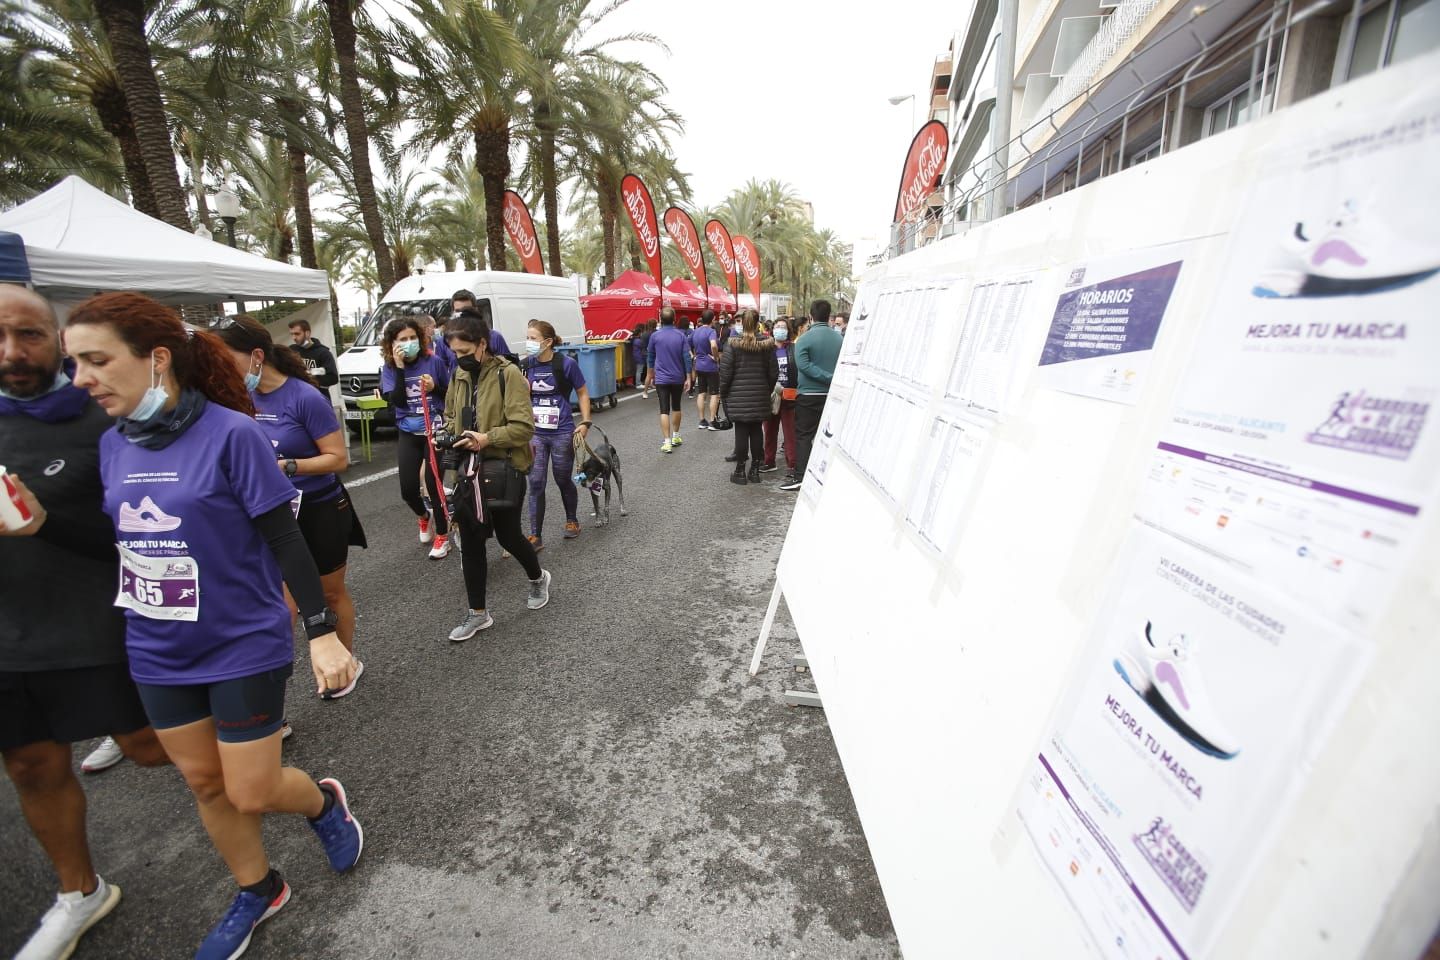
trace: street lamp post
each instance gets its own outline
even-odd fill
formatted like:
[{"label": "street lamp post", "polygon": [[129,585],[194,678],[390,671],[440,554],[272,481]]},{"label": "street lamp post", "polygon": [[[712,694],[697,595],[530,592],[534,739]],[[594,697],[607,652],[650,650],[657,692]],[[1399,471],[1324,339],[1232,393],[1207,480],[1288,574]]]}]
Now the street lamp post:
[{"label": "street lamp post", "polygon": [[[235,224],[241,212],[241,205],[238,197],[231,189],[223,188],[215,195],[215,208],[218,216],[226,224],[228,243],[231,248],[236,248],[235,229]],[[236,298],[235,303],[237,312],[244,313],[244,303]]]},{"label": "street lamp post", "polygon": [[229,247],[236,248],[235,231],[235,224],[241,211],[240,201],[236,194],[227,188],[223,188],[215,195],[215,206],[217,214],[227,227]]},{"label": "street lamp post", "polygon": [[897,106],[907,100],[911,101],[911,131],[913,135],[915,124],[915,95],[913,94],[893,96],[888,99],[889,104]]}]

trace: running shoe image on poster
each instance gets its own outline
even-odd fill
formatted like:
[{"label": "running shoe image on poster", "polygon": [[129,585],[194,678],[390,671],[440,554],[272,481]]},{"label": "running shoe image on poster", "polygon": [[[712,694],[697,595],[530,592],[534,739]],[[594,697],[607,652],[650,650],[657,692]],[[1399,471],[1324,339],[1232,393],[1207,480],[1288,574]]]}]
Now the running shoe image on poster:
[{"label": "running shoe image on poster", "polygon": [[1176,633],[1168,641],[1157,643],[1153,624],[1147,620],[1143,629],[1112,663],[1116,671],[1162,720],[1199,751],[1219,759],[1231,759],[1241,751],[1236,739],[1216,713],[1196,661],[1196,643],[1184,633]]},{"label": "running shoe image on poster", "polygon": [[1355,202],[1346,199],[1330,217],[1295,223],[1290,233],[1277,246],[1272,259],[1253,284],[1252,295],[1261,298],[1327,297],[1385,292],[1420,282],[1440,272],[1440,254],[1422,243],[1405,242],[1387,235],[1381,226],[1364,223]]}]

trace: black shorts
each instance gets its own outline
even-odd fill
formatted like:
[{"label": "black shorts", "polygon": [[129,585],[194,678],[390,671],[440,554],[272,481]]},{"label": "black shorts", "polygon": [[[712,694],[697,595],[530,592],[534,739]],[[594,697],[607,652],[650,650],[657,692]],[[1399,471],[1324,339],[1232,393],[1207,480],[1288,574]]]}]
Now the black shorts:
[{"label": "black shorts", "polygon": [[656,384],[655,387],[659,401],[661,414],[664,415],[673,412],[681,412],[682,384]]},{"label": "black shorts", "polygon": [[249,742],[265,738],[279,730],[285,717],[284,707],[287,682],[293,671],[292,664],[263,673],[207,684],[173,686],[137,683],[138,690],[151,723],[157,730],[171,729],[213,717],[219,741],[232,743]]},{"label": "black shorts", "polygon": [[349,496],[342,488],[338,494],[324,500],[312,501],[307,497],[302,497],[297,522],[320,575],[325,576],[345,566],[348,559],[348,548],[352,540],[352,530],[355,520]]},{"label": "black shorts", "polygon": [[703,372],[698,371],[694,374],[697,393],[709,395],[719,395],[719,371]]},{"label": "black shorts", "polygon": [[28,672],[0,671],[0,749],[7,750],[39,742],[72,743],[107,735],[132,733],[146,727],[149,722],[126,663],[81,668]]}]

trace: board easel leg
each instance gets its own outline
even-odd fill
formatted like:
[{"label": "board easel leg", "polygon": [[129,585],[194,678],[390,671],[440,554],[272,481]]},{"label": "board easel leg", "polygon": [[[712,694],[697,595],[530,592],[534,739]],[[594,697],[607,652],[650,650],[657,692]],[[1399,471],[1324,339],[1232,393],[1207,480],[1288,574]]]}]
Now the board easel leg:
[{"label": "board easel leg", "polygon": [[753,677],[758,671],[763,654],[771,632],[781,597],[781,585],[777,575],[775,583],[750,666],[749,673]]}]

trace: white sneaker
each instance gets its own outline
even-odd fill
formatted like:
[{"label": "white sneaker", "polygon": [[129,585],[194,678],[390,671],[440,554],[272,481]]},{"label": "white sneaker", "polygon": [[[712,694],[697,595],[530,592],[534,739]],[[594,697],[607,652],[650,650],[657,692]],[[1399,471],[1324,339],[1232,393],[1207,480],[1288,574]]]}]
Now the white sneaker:
[{"label": "white sneaker", "polygon": [[55,904],[44,915],[38,929],[15,956],[15,960],[66,960],[74,951],[82,935],[114,909],[122,897],[119,886],[109,884],[97,875],[98,886],[88,897],[77,891],[58,895]]},{"label": "white sneaker", "polygon": [[423,517],[417,518],[418,536],[420,544],[428,544],[433,540],[435,535],[432,528],[432,518],[428,513]]},{"label": "white sneaker", "polygon": [[115,766],[125,758],[121,748],[113,738],[106,736],[92,752],[85,757],[81,764],[81,770],[86,773],[97,773]]},{"label": "white sneaker", "polygon": [[449,639],[452,643],[459,643],[468,640],[478,632],[488,629],[493,626],[494,621],[488,611],[476,612],[472,610],[467,610],[466,616],[459,625],[450,632]]},{"label": "white sneaker", "polygon": [[539,610],[549,603],[549,591],[551,580],[551,575],[548,570],[543,570],[540,579],[529,581],[529,596],[527,600],[527,607],[531,610]]},{"label": "white sneaker", "polygon": [[431,550],[428,555],[429,559],[436,560],[441,559],[448,556],[451,548],[448,536],[437,534],[434,538]]},{"label": "white sneaker", "polygon": [[1239,740],[1228,727],[1213,704],[1196,660],[1196,640],[1180,632],[1163,642],[1157,640],[1158,632],[1148,620],[1112,664],[1117,672],[1169,726],[1200,751],[1220,759],[1231,759],[1240,752]]}]

